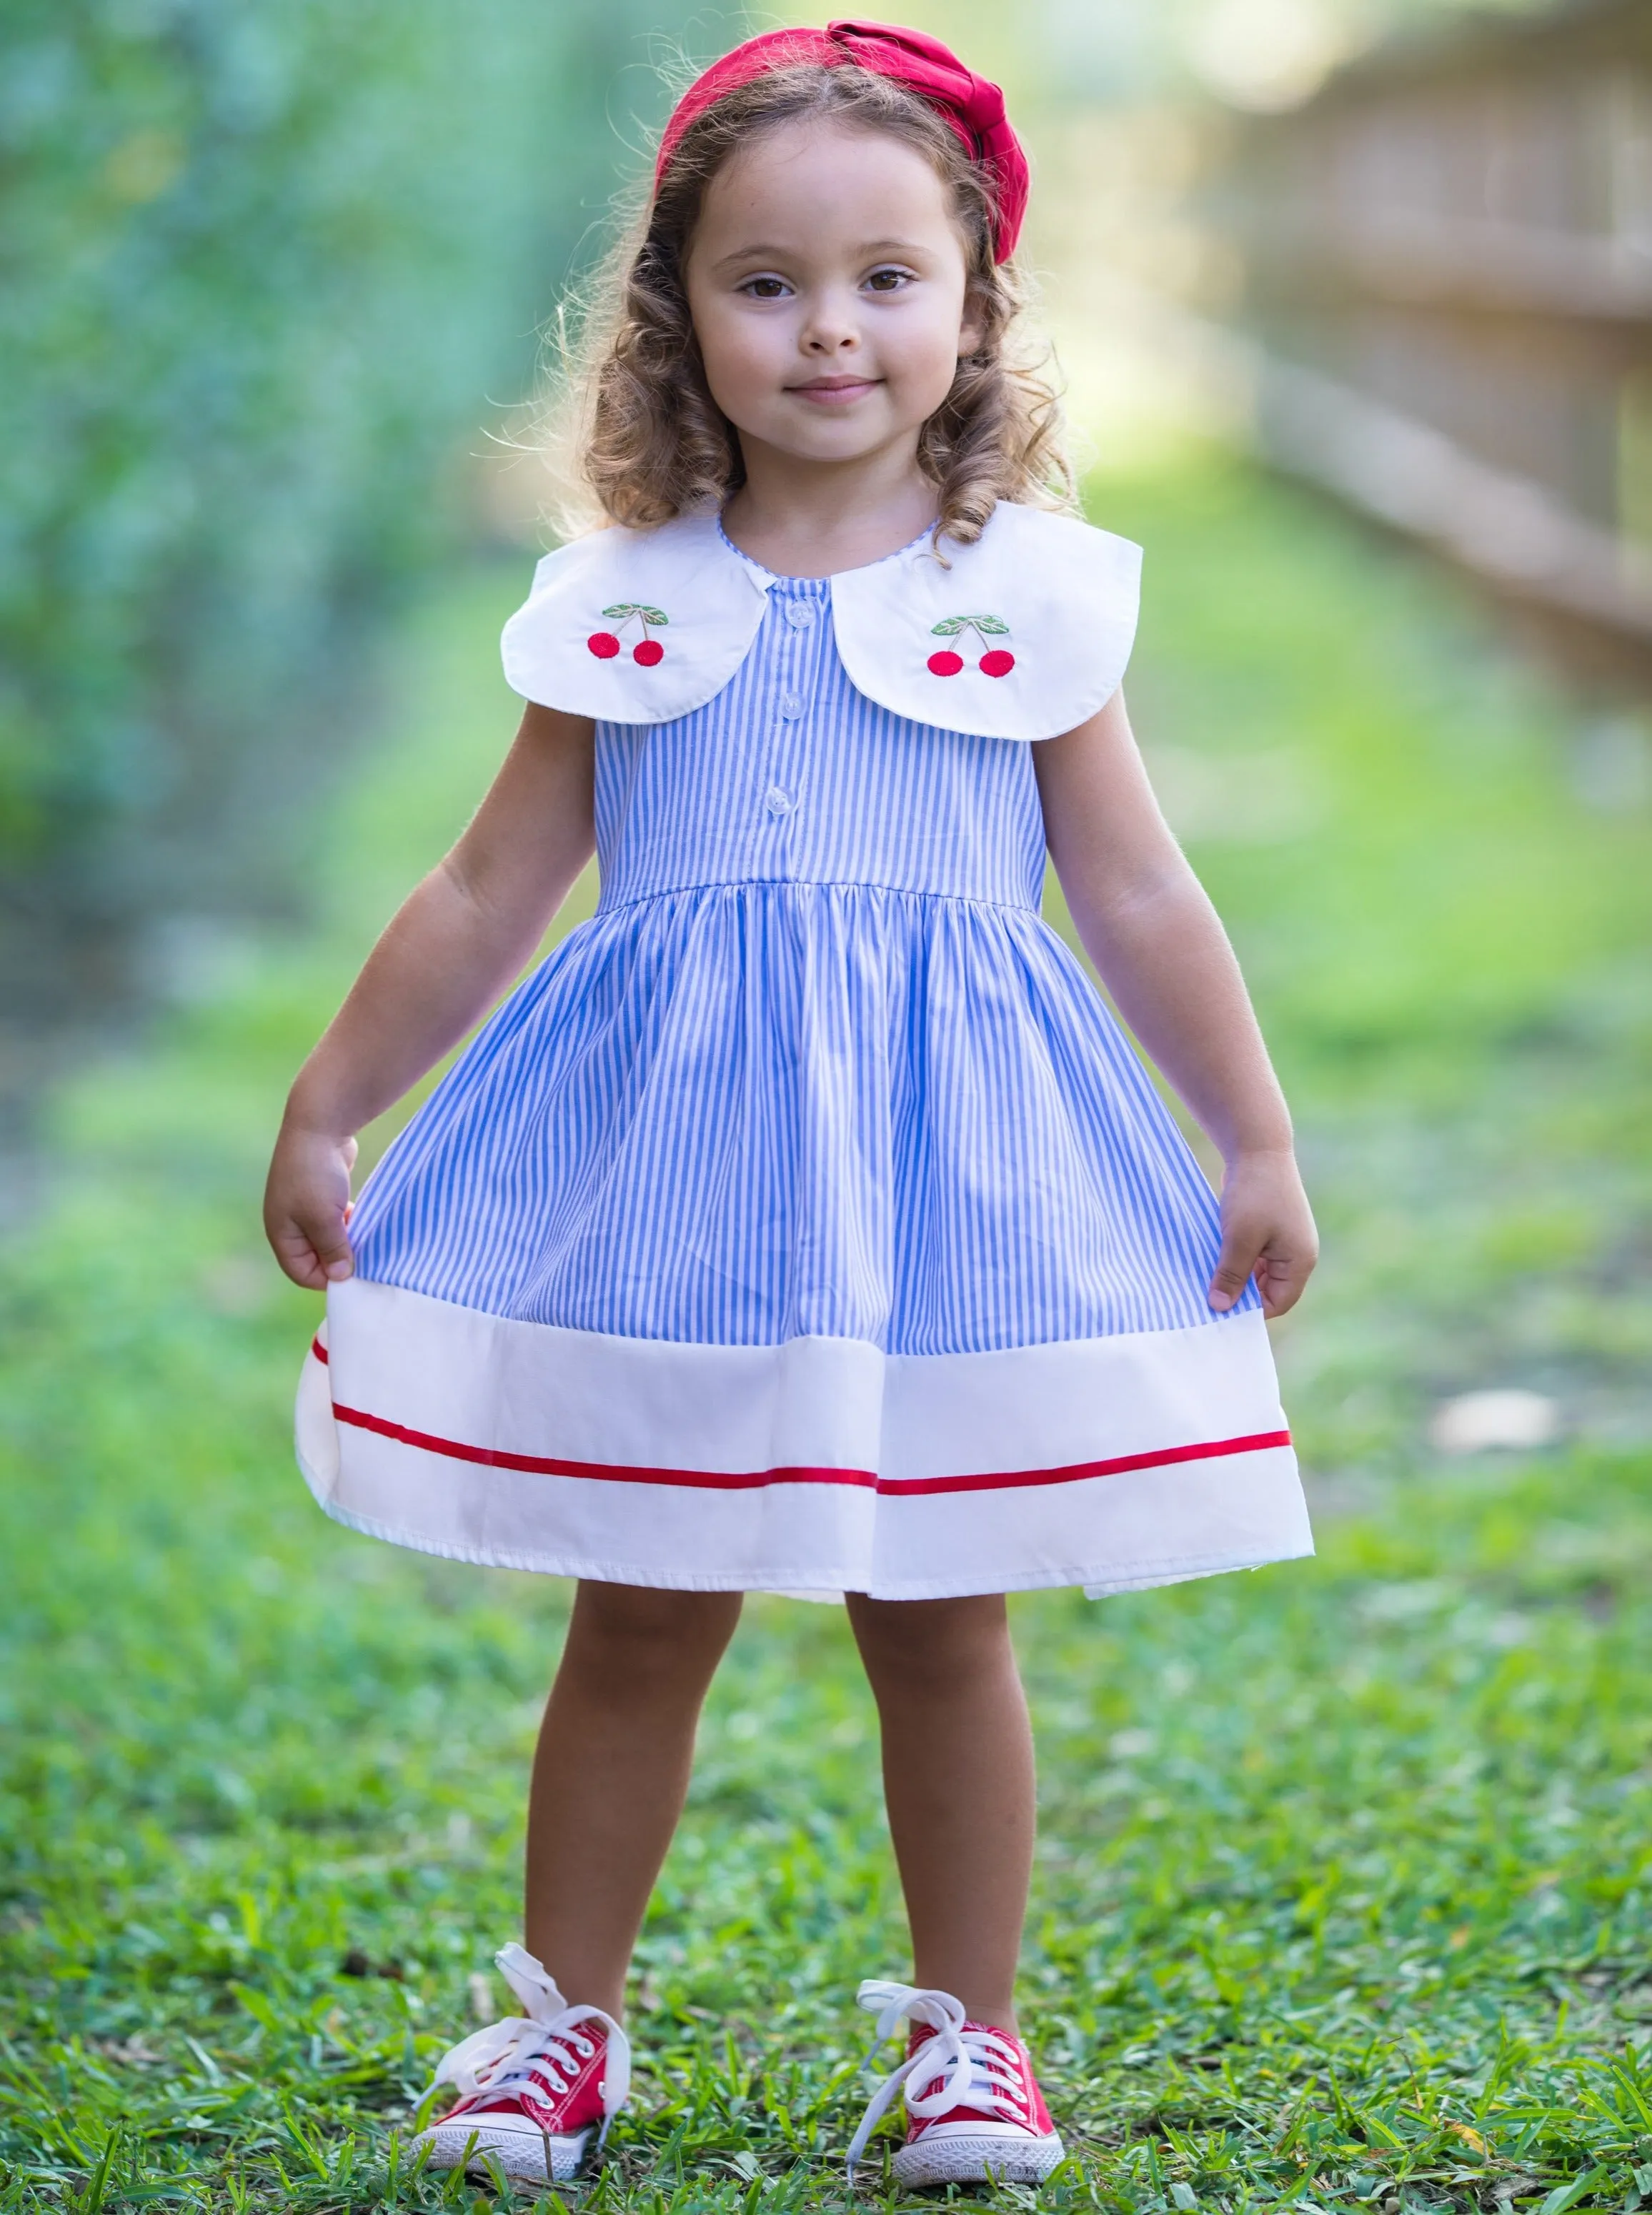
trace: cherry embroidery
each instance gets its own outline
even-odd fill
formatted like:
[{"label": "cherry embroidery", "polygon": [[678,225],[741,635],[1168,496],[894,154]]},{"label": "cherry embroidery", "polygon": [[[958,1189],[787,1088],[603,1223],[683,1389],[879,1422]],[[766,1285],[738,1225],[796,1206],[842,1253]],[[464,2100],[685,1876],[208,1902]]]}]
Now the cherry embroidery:
[{"label": "cherry embroidery", "polygon": [[664,658],[664,647],[648,635],[652,627],[666,627],[670,618],[658,607],[639,603],[624,603],[605,608],[604,616],[617,623],[617,631],[599,630],[590,635],[586,642],[590,653],[605,661],[617,657],[622,651],[621,634],[632,620],[641,618],[643,635],[631,649],[633,661],[644,667],[656,666]]},{"label": "cherry embroidery", "polygon": [[[991,615],[952,617],[934,624],[931,635],[956,639],[971,631],[983,647],[988,638],[1009,636],[1010,628],[1003,619]],[[1004,647],[991,647],[982,653],[977,667],[991,678],[1003,678],[1016,666],[1015,654]],[[965,666],[962,656],[953,648],[943,648],[929,656],[927,668],[937,676],[949,677],[960,673]]]}]

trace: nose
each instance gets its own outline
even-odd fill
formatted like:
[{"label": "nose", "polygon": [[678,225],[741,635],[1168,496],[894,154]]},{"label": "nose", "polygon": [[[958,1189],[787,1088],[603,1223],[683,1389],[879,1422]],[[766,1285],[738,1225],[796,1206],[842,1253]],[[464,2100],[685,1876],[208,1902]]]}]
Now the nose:
[{"label": "nose", "polygon": [[813,300],[800,337],[803,350],[815,359],[834,357],[858,347],[859,335],[851,303],[834,293],[822,295]]}]

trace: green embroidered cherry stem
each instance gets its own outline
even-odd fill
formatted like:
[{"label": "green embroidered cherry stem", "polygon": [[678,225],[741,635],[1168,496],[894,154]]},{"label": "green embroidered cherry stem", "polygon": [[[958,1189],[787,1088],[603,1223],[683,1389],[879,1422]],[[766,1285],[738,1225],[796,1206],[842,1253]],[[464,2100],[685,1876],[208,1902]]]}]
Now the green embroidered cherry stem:
[{"label": "green embroidered cherry stem", "polygon": [[983,635],[1010,635],[1010,626],[1002,619],[992,615],[955,616],[937,622],[932,628],[932,635],[953,637],[969,629]]}]

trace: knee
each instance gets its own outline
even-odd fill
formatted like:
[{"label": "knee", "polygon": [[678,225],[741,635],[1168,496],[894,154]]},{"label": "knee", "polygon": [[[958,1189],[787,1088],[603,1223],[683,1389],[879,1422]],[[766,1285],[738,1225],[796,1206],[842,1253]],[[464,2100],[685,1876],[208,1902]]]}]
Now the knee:
[{"label": "knee", "polygon": [[853,1594],[848,1602],[854,1633],[874,1689],[898,1685],[917,1693],[955,1690],[961,1682],[1013,1663],[1006,1611],[1002,1595],[986,1595],[930,1601],[875,1601]]},{"label": "knee", "polygon": [[680,1689],[702,1693],[728,1644],[739,1617],[742,1596],[737,1592],[702,1593],[585,1582],[579,1586],[564,1660],[611,1690]]}]

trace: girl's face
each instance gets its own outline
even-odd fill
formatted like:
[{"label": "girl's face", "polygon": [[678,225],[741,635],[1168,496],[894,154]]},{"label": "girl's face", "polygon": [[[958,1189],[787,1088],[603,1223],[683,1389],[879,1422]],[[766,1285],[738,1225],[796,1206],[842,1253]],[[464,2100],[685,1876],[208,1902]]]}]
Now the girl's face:
[{"label": "girl's face", "polygon": [[808,463],[849,463],[907,441],[915,453],[918,430],[947,398],[960,357],[980,344],[980,328],[967,310],[966,250],[942,180],[918,150],[884,133],[818,124],[775,128],[722,168],[709,186],[685,271],[689,304],[712,397],[740,433],[749,464],[751,441]]}]

